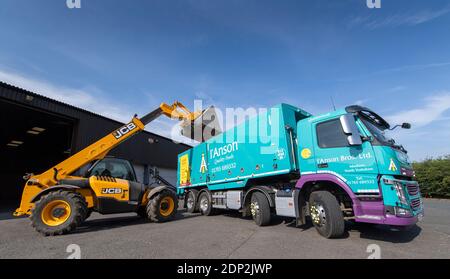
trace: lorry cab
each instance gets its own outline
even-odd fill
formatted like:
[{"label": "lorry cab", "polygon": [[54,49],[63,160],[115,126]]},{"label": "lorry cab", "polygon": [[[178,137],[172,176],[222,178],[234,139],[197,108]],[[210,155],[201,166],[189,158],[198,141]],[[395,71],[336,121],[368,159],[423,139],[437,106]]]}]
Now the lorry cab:
[{"label": "lorry cab", "polygon": [[[297,131],[308,131],[310,136],[299,136],[299,152],[301,176],[321,178],[333,177],[343,188],[351,199],[353,204],[353,213],[356,221],[374,223],[405,226],[415,224],[423,212],[419,186],[414,179],[414,174],[410,160],[405,149],[387,136],[386,132],[391,128],[387,121],[369,109],[361,106],[350,106],[345,109],[299,121]],[[404,123],[401,127],[410,128],[410,124]]]}]

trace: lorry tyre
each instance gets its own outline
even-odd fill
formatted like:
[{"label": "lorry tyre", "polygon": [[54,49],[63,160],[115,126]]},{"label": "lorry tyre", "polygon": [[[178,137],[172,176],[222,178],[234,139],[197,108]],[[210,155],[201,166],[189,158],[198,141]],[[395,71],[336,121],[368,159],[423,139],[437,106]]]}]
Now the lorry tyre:
[{"label": "lorry tyre", "polygon": [[178,206],[178,200],[174,192],[170,190],[164,190],[154,195],[148,202],[146,208],[147,214],[149,219],[154,222],[165,222],[170,220],[174,218],[176,214]]},{"label": "lorry tyre", "polygon": [[82,196],[75,192],[60,190],[42,196],[38,202],[37,201],[30,217],[32,225],[37,231],[46,236],[60,235],[68,233],[74,229],[83,222],[88,213],[87,204]]},{"label": "lorry tyre", "polygon": [[186,195],[186,200],[185,198],[187,212],[191,213],[195,213],[199,211],[198,200],[198,190],[192,189],[188,191]]},{"label": "lorry tyre", "polygon": [[265,226],[269,224],[271,219],[271,212],[269,203],[266,197],[263,193],[259,192],[254,192],[251,197],[250,209],[252,217],[255,222],[258,226]]},{"label": "lorry tyre", "polygon": [[205,191],[201,193],[198,199],[198,203],[199,209],[202,214],[202,215],[209,216],[213,215],[215,212],[214,208],[212,208],[212,199],[210,193],[206,191]]},{"label": "lorry tyre", "polygon": [[326,238],[332,238],[341,237],[344,233],[345,228],[345,224],[342,212],[337,200],[330,192],[326,191],[317,191],[312,193],[311,193],[309,201],[309,210],[311,219],[314,226],[319,233]]}]

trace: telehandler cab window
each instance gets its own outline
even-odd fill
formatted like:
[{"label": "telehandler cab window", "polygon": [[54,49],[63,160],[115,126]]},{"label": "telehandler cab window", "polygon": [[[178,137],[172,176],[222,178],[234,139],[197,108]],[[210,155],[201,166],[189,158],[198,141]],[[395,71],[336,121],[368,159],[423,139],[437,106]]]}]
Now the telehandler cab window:
[{"label": "telehandler cab window", "polygon": [[129,162],[125,160],[115,159],[111,159],[107,158],[109,159],[104,159],[95,164],[91,169],[88,174],[88,176],[104,176],[117,178],[131,181],[135,181],[135,177],[134,172]]},{"label": "telehandler cab window", "polygon": [[344,147],[350,146],[349,145],[346,134],[344,132],[339,119],[332,120],[317,124],[316,129],[318,143],[319,147],[323,148]]}]

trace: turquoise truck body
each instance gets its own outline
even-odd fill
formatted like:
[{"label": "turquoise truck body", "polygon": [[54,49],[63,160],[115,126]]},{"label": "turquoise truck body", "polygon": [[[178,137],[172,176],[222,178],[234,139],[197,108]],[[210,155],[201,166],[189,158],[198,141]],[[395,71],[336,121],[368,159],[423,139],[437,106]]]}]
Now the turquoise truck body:
[{"label": "turquoise truck body", "polygon": [[[388,123],[372,111],[364,107],[352,106],[321,115],[315,116],[299,108],[285,104],[280,104],[180,154],[179,153],[177,183],[178,193],[182,195],[193,190],[197,196],[204,190],[210,194],[212,207],[241,210],[244,215],[249,215],[251,193],[256,191],[264,193],[269,201],[272,213],[295,218],[299,224],[303,224],[308,214],[308,197],[314,189],[331,191],[337,199],[342,209],[343,218],[361,222],[402,226],[414,225],[423,214],[423,208],[418,184],[414,179],[414,173],[406,151],[403,147],[384,136],[383,131],[390,127]],[[345,132],[347,122],[356,126],[361,142],[349,143],[351,134]],[[342,120],[350,115],[346,122]]]}]

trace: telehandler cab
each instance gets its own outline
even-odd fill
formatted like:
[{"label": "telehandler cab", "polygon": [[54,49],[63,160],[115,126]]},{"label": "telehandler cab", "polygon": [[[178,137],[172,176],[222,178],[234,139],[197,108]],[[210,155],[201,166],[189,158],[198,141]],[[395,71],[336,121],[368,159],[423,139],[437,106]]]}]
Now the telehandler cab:
[{"label": "telehandler cab", "polygon": [[[136,116],[128,123],[48,170],[40,174],[28,174],[23,178],[27,180],[24,188],[20,206],[12,215],[17,216],[29,215],[33,227],[39,232],[47,236],[64,234],[73,230],[83,222],[94,211],[105,214],[132,212],[137,212],[140,216],[144,216],[155,222],[164,222],[172,219],[176,213],[178,204],[175,187],[168,185],[147,185],[137,182],[133,167],[128,161],[111,158],[105,158],[109,151],[144,129],[145,125],[162,115],[183,121],[182,126],[186,127],[193,124],[196,119],[202,116],[202,112],[190,112],[182,103],[176,102],[171,105],[163,103],[156,109],[140,119]],[[84,176],[74,176],[74,172],[90,163],[94,163]],[[165,184],[167,183],[153,170],[154,177]]]}]

